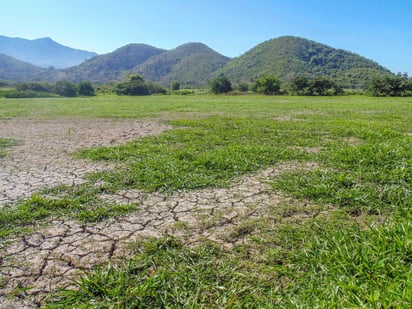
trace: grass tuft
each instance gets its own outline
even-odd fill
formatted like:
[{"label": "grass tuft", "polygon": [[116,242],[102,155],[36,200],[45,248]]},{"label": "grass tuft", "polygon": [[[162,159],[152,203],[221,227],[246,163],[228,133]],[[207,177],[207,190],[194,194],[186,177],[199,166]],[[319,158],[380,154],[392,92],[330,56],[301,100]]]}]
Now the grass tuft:
[{"label": "grass tuft", "polygon": [[138,254],[117,264],[110,264],[97,268],[76,281],[76,289],[63,289],[52,296],[46,308],[64,308],[68,306],[79,308],[164,308],[226,308],[315,307],[409,307],[412,303],[412,242],[412,225],[409,217],[401,217],[363,231],[352,222],[331,217],[325,221],[307,222],[300,225],[281,224],[274,230],[269,228],[260,235],[264,241],[251,243],[236,247],[232,252],[223,251],[219,246],[209,242],[201,242],[197,247],[189,248],[176,239],[167,237],[142,243]]},{"label": "grass tuft", "polygon": [[17,143],[15,140],[9,139],[0,138],[0,158],[1,158],[7,155],[7,148],[9,148],[18,144]]},{"label": "grass tuft", "polygon": [[77,187],[60,186],[53,189],[48,189],[47,192],[61,195],[61,197],[55,198],[47,197],[37,194],[32,195],[29,199],[21,201],[16,205],[7,205],[0,209],[0,238],[21,232],[27,233],[30,229],[48,221],[52,217],[63,217],[72,218],[84,222],[93,222],[100,221],[115,216],[124,214],[134,209],[137,205],[122,205],[112,204],[102,200],[97,197],[97,192],[86,185],[82,185]]}]

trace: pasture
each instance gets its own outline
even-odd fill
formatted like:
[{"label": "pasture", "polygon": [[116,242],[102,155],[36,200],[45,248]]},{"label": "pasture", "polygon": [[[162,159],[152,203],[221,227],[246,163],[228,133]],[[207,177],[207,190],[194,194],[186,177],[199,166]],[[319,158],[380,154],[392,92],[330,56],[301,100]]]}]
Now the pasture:
[{"label": "pasture", "polygon": [[321,97],[175,95],[171,96],[130,97],[105,96],[90,98],[56,99],[0,99],[0,182],[0,233],[2,245],[0,304],[41,305],[51,308],[96,308],[213,307],[253,308],[272,307],[409,307],[412,301],[412,224],[411,220],[412,152],[412,98],[375,98],[359,96]]}]

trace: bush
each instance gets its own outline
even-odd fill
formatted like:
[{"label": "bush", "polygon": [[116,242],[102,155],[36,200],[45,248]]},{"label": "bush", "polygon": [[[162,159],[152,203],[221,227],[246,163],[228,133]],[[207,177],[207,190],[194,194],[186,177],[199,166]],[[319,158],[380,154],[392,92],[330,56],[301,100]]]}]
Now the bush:
[{"label": "bush", "polygon": [[57,81],[54,88],[54,92],[61,96],[68,97],[74,97],[77,95],[77,91],[76,86],[72,83],[68,81]]},{"label": "bush", "polygon": [[321,76],[320,76],[311,81],[308,88],[308,94],[311,95],[319,96],[332,95],[338,95],[343,93],[342,89],[336,82],[332,80],[327,77]]},{"label": "bush", "polygon": [[16,88],[17,91],[27,91],[42,92],[47,93],[52,92],[52,86],[49,84],[42,82],[25,82],[27,83],[22,83],[17,85]]},{"label": "bush", "polygon": [[195,93],[195,91],[193,90],[186,89],[182,89],[177,91],[176,90],[175,94],[184,95],[194,95]]},{"label": "bush", "polygon": [[249,91],[249,84],[247,83],[240,83],[238,86],[238,90],[242,92],[246,92]]},{"label": "bush", "polygon": [[412,96],[412,79],[408,79],[404,77],[400,76],[380,76],[373,79],[369,88],[369,92],[370,92],[372,96],[379,96],[377,97],[390,96],[394,97],[403,96]]},{"label": "bush", "polygon": [[84,81],[77,84],[74,84],[68,81],[59,81],[54,84],[51,84],[43,82],[26,82],[18,84],[15,88],[3,90],[1,96],[8,98],[26,98],[49,97],[55,97],[59,96],[70,97],[74,97],[79,95],[84,96],[91,96],[95,95],[94,89],[91,83],[87,81]]},{"label": "bush", "polygon": [[294,95],[307,95],[310,83],[310,79],[305,76],[298,76],[289,81],[289,89],[291,94]]},{"label": "bush", "polygon": [[87,81],[84,81],[77,84],[77,91],[79,95],[84,96],[93,96],[95,95],[95,91],[91,83]]},{"label": "bush", "polygon": [[326,95],[339,95],[343,94],[343,90],[341,86],[337,84],[334,80],[324,76],[319,76],[312,80],[305,76],[297,76],[289,81],[289,85],[288,86],[290,94],[295,95],[325,96]]},{"label": "bush", "polygon": [[139,75],[131,75],[127,81],[121,82],[116,86],[115,92],[119,95],[133,95],[142,96],[154,94],[166,94],[167,90],[159,85],[151,82],[147,82]]},{"label": "bush", "polygon": [[218,94],[227,93],[231,91],[232,91],[232,87],[231,83],[227,77],[223,76],[212,79],[209,83],[211,88],[211,90],[214,94]]},{"label": "bush", "polygon": [[57,95],[52,93],[44,92],[39,92],[31,90],[18,90],[14,89],[12,90],[3,92],[3,96],[6,98],[32,98],[51,97],[56,97]]},{"label": "bush", "polygon": [[257,79],[253,85],[252,90],[255,92],[264,94],[268,95],[272,95],[281,94],[280,90],[281,84],[281,82],[279,78],[274,76],[261,76],[261,77]]},{"label": "bush", "polygon": [[181,85],[179,81],[175,81],[171,83],[171,90],[176,91],[180,90]]}]

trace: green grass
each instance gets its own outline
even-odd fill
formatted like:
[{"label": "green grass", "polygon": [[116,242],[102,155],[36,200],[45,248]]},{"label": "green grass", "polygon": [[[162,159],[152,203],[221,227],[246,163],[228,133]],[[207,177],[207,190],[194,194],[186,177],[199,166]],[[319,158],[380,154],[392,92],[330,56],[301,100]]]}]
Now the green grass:
[{"label": "green grass", "polygon": [[412,305],[412,284],[411,280],[412,272],[412,228],[410,212],[407,216],[392,220],[380,226],[373,226],[366,230],[361,230],[358,226],[353,224],[336,230],[318,225],[315,234],[310,237],[302,252],[294,252],[295,261],[294,274],[295,286],[291,294],[291,298],[295,303],[324,307],[332,306],[347,307],[371,307],[375,308],[408,307]]},{"label": "green grass", "polygon": [[412,147],[411,138],[398,134],[385,134],[377,141],[371,144],[364,144],[356,146],[346,146],[334,148],[319,157],[324,164],[321,169],[303,172],[299,171],[279,176],[274,186],[299,198],[308,198],[321,203],[330,203],[347,209],[352,212],[365,211],[377,212],[392,211],[401,208],[412,208]]},{"label": "green grass", "polygon": [[77,290],[69,289],[60,291],[50,297],[47,308],[65,308],[69,306],[79,308],[221,308],[265,308],[282,307],[323,308],[337,307],[403,308],[412,305],[412,243],[412,225],[409,217],[399,217],[384,224],[363,230],[349,220],[341,218],[317,220],[300,224],[279,224],[270,229],[266,226],[251,244],[237,247],[231,252],[223,251],[218,246],[205,242],[194,248],[185,247],[176,239],[167,238],[146,241],[138,247],[139,253],[119,263],[102,266],[80,278],[76,283]]},{"label": "green grass", "polygon": [[[88,99],[0,100],[0,117],[27,117],[38,118],[69,117],[159,118],[176,127],[157,136],[146,137],[120,146],[85,149],[78,153],[77,157],[121,163],[122,168],[107,172],[91,174],[87,183],[77,188],[63,187],[50,190],[47,197],[40,195],[0,211],[2,226],[6,227],[5,235],[10,235],[13,228],[23,228],[53,216],[69,216],[78,220],[96,220],[127,212],[132,209],[115,209],[98,199],[100,193],[132,188],[148,191],[174,192],[226,186],[239,177],[282,162],[315,162],[317,167],[307,171],[293,171],[269,180],[273,189],[290,195],[298,201],[296,205],[277,205],[264,216],[243,222],[228,237],[243,237],[248,241],[228,252],[206,241],[200,242],[196,248],[189,248],[176,239],[165,238],[137,244],[128,260],[96,268],[77,281],[78,290],[65,290],[53,295],[48,304],[50,308],[74,307],[79,308],[117,308],[190,307],[194,308],[227,307],[239,308],[304,307],[347,307],[396,308],[412,306],[412,226],[411,222],[412,144],[412,100],[408,98],[374,98],[360,97],[316,98],[248,96],[170,96],[165,97],[132,98],[102,97]],[[96,189],[93,184],[102,180],[105,185]]]},{"label": "green grass", "polygon": [[[296,160],[308,157],[306,153],[287,148],[288,146],[314,144],[322,143],[321,135],[310,132],[306,132],[288,124],[280,124],[270,119],[257,119],[218,117],[211,117],[206,119],[192,120],[177,120],[169,122],[174,126],[183,128],[162,133],[158,136],[148,137],[128,144],[115,147],[104,147],[81,151],[79,155],[82,158],[120,162],[126,166],[120,170],[93,174],[93,180],[104,180],[114,188],[136,188],[151,191],[162,191],[171,193],[176,191],[225,186],[236,176],[243,175],[284,160]],[[294,132],[295,138],[292,143],[288,137],[289,132]]]},{"label": "green grass", "polygon": [[[99,190],[87,185],[83,185],[71,187],[62,185],[55,188],[44,190],[42,195],[38,194],[32,195],[29,199],[18,202],[16,205],[8,204],[0,209],[0,238],[4,238],[11,235],[15,235],[29,232],[40,225],[45,223],[52,218],[69,218],[84,222],[91,222],[100,221],[118,215],[122,215],[135,209],[136,205],[122,205],[112,204],[98,198]],[[49,197],[53,195],[57,197]]]},{"label": "green grass", "polygon": [[200,307],[223,307],[232,302],[237,302],[236,297],[248,296],[248,288],[237,284],[238,278],[243,275],[237,272],[236,265],[227,260],[223,251],[211,242],[198,247],[189,249],[184,247],[179,241],[173,238],[164,238],[144,243],[142,253],[119,265],[110,265],[99,269],[91,275],[82,278],[77,282],[80,288],[78,292],[63,291],[58,297],[58,303],[57,307],[51,304],[49,308],[59,308],[64,307],[89,308],[93,303],[102,308],[162,308],[166,306],[173,308]]},{"label": "green grass", "polygon": [[7,155],[7,148],[11,147],[16,145],[18,143],[15,140],[9,139],[0,138],[0,158],[1,158]]},{"label": "green grass", "polygon": [[25,99],[8,99],[0,98],[0,119],[12,117],[45,118],[68,117],[99,118],[122,118],[165,117],[181,118],[190,115],[222,115],[258,118],[265,116],[277,117],[287,115],[297,119],[311,118],[317,113],[321,113],[327,116],[343,116],[349,120],[351,116],[361,119],[392,121],[395,126],[398,119],[402,122],[410,117],[410,110],[411,98],[379,98],[358,96],[348,97],[270,97],[254,95],[240,96],[178,96],[159,96],[137,97],[100,96],[88,98],[47,98]]}]

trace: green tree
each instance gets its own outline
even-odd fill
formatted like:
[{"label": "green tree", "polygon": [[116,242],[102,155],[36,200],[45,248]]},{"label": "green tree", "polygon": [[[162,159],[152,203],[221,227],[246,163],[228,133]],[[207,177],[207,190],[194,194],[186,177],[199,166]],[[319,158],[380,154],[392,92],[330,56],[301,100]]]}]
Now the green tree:
[{"label": "green tree", "polygon": [[369,89],[370,93],[371,91],[372,96],[376,96],[378,97],[383,96],[387,96],[389,92],[389,86],[386,82],[384,77],[374,77],[371,82]]},{"label": "green tree", "polygon": [[411,92],[411,82],[407,79],[400,75],[396,76],[385,76],[375,77],[372,81],[369,88],[370,93],[374,96],[391,96],[395,97],[400,96],[409,96]]},{"label": "green tree", "polygon": [[403,89],[404,79],[401,77],[397,77],[399,76],[395,77],[388,77],[387,76],[386,81],[389,86],[389,96],[391,96],[396,97],[401,95]]},{"label": "green tree", "polygon": [[51,85],[44,82],[27,82],[16,85],[16,89],[18,91],[31,91],[48,93],[51,92]]},{"label": "green tree", "polygon": [[154,83],[150,83],[145,81],[142,76],[137,74],[135,75],[130,75],[127,81],[118,83],[114,91],[119,95],[136,95],[140,96],[149,95],[156,93],[162,93],[162,94],[166,93],[166,89]]},{"label": "green tree", "polygon": [[179,81],[173,81],[171,84],[171,88],[173,91],[177,91],[180,90],[181,84]]},{"label": "green tree", "polygon": [[68,97],[73,97],[77,95],[77,91],[76,86],[72,83],[68,81],[57,81],[55,85],[55,93],[56,93],[61,96]]},{"label": "green tree", "polygon": [[150,95],[149,87],[147,85],[144,80],[142,76],[138,75],[130,75],[127,81],[121,82],[117,85],[116,90],[115,90],[118,95]]},{"label": "green tree", "polygon": [[147,85],[149,89],[150,94],[165,94],[167,93],[167,89],[166,89],[160,85],[156,83],[152,82],[146,82]]},{"label": "green tree", "polygon": [[289,87],[291,94],[296,95],[307,95],[308,93],[308,89],[310,85],[310,80],[305,76],[298,76],[289,81]]},{"label": "green tree", "polygon": [[262,93],[268,95],[276,95],[282,93],[280,92],[281,84],[281,80],[276,76],[266,76],[266,75],[258,78],[255,82],[252,87],[253,92]]},{"label": "green tree", "polygon": [[328,78],[329,77],[320,76],[311,81],[311,82],[308,89],[308,93],[311,95],[319,96],[332,95],[338,95],[343,93],[343,91],[341,87],[334,81]]},{"label": "green tree", "polygon": [[226,93],[232,91],[232,86],[230,81],[227,77],[223,76],[219,76],[221,77],[217,77],[209,81],[209,84],[213,93],[218,94]]},{"label": "green tree", "polygon": [[412,77],[411,79],[405,80],[403,85],[402,96],[412,96]]},{"label": "green tree", "polygon": [[249,91],[249,85],[250,84],[246,83],[243,82],[239,84],[238,87],[239,91],[245,92]]},{"label": "green tree", "polygon": [[89,81],[84,81],[77,84],[77,86],[78,94],[82,96],[93,96],[95,95],[95,91],[92,85]]}]

